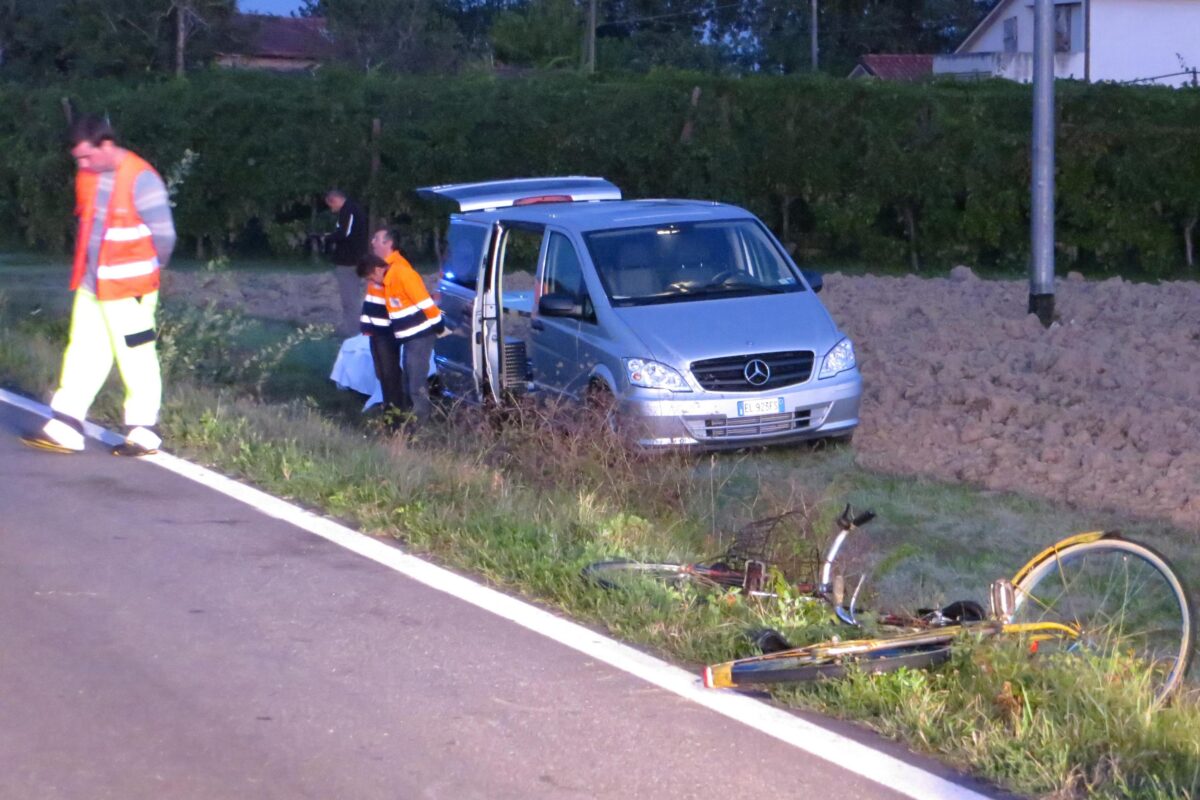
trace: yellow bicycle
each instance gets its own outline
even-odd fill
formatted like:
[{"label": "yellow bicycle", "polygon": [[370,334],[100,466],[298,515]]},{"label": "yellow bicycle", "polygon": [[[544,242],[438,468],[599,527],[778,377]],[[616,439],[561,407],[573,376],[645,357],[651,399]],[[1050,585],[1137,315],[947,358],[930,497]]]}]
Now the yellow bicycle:
[{"label": "yellow bicycle", "polygon": [[953,642],[966,631],[982,637],[1018,636],[1029,642],[1032,648],[1136,658],[1149,672],[1157,703],[1162,703],[1181,686],[1192,657],[1194,642],[1193,614],[1189,593],[1167,559],[1151,547],[1123,538],[1119,533],[1098,531],[1071,536],[1041,551],[1010,579],[992,583],[990,616],[982,621],[948,620],[925,629],[874,638],[828,641],[713,665],[703,671],[704,684],[709,687],[738,687],[839,677],[852,670],[874,673],[933,665],[948,660]]}]

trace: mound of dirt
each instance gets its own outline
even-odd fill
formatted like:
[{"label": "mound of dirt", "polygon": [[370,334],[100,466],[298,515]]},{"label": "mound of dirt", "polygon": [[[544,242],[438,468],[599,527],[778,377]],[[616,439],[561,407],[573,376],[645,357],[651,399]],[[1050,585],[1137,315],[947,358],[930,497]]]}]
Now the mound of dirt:
[{"label": "mound of dirt", "polygon": [[948,278],[827,276],[823,299],[836,320],[855,341],[866,386],[856,453],[863,464],[889,471],[959,480],[994,489],[1019,491],[1093,508],[1116,508],[1200,528],[1200,369],[1200,286],[1194,283],[1132,284],[1118,278],[1092,283],[1075,274],[1057,284],[1056,305],[1062,319],[1048,330],[1026,312],[1028,288],[1024,281],[981,281],[966,267],[957,267]]},{"label": "mound of dirt", "polygon": [[[956,267],[947,278],[849,276],[827,273],[822,298],[839,325],[854,339],[866,386],[856,450],[862,464],[887,471],[963,481],[996,490],[1013,490],[1092,508],[1115,508],[1200,529],[1200,368],[1200,283],[1132,284],[1118,279],[1088,282],[1073,274],[1057,285],[1057,304],[1062,320],[1047,330],[1026,312],[1026,282],[981,280],[967,267]],[[332,273],[180,273],[166,274],[165,294],[279,320],[336,324],[339,296]]]},{"label": "mound of dirt", "polygon": [[164,297],[201,305],[213,304],[223,310],[233,310],[257,317],[300,323],[325,323],[337,326],[340,319],[340,302],[337,285],[332,270],[313,273],[228,271],[176,271],[167,269],[162,274],[162,293]]}]

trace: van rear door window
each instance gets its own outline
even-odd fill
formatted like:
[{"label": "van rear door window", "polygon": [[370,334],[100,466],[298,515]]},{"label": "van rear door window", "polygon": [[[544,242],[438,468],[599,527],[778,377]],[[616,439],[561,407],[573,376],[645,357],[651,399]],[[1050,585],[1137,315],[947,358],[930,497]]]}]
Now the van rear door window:
[{"label": "van rear door window", "polygon": [[483,249],[488,230],[487,226],[452,219],[449,229],[446,248],[441,267],[444,279],[469,289],[475,290],[483,255]]}]

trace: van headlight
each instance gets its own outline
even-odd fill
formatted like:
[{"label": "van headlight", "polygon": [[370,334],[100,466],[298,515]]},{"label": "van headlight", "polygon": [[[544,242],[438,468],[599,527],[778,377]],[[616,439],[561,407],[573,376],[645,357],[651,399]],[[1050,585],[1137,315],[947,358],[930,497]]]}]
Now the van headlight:
[{"label": "van headlight", "polygon": [[625,364],[629,381],[633,386],[656,389],[665,389],[675,392],[691,392],[690,388],[679,372],[668,366],[652,360],[633,358],[626,358]]},{"label": "van headlight", "polygon": [[844,338],[839,342],[826,354],[818,378],[829,378],[856,367],[856,360],[853,345],[849,338]]}]

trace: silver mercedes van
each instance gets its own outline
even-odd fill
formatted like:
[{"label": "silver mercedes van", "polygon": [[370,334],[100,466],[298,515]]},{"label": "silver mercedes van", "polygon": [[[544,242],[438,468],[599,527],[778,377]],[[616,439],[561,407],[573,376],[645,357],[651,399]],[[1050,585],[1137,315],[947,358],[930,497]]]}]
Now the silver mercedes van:
[{"label": "silver mercedes van", "polygon": [[829,437],[848,438],[857,426],[862,386],[852,342],[839,329],[817,297],[820,275],[801,271],[762,222],[744,209],[721,203],[685,200],[623,200],[617,187],[601,178],[561,177],[436,186],[419,190],[420,196],[453,202],[438,289],[448,332],[436,342],[435,365],[444,392],[470,400],[500,399],[523,393],[612,406],[619,426],[646,447],[741,447]]}]

